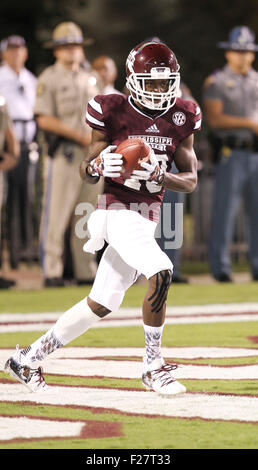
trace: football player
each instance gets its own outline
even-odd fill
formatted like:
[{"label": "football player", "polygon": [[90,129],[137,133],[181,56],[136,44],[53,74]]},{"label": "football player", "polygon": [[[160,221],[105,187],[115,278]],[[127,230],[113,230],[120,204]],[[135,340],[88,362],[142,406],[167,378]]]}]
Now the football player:
[{"label": "football player", "polygon": [[[98,208],[91,214],[88,225],[91,237],[84,247],[85,252],[94,252],[101,249],[106,241],[108,245],[101,259],[95,280],[89,295],[64,313],[52,328],[28,348],[16,352],[6,363],[6,370],[34,391],[46,388],[39,363],[51,352],[75,339],[106,315],[119,309],[126,291],[142,273],[148,281],[148,287],[142,306],[143,324],[145,336],[145,354],[143,359],[142,382],[145,387],[160,394],[171,396],[185,392],[185,386],[176,380],[173,374],[175,366],[164,361],[161,350],[161,341],[165,318],[167,293],[171,282],[173,267],[171,262],[155,241],[154,234],[159,217],[159,211],[165,188],[175,191],[190,193],[195,189],[197,182],[197,161],[193,146],[194,132],[200,129],[201,119],[200,109],[196,103],[178,98],[180,81],[179,67],[176,57],[167,45],[153,41],[140,44],[131,51],[126,62],[127,86],[131,96],[114,94],[97,96],[89,102],[85,120],[92,128],[92,142],[88,156],[80,165],[80,174],[86,184],[94,184],[103,176],[105,180],[104,193],[99,198]],[[122,156],[114,152],[118,144],[130,137],[141,137],[151,146],[150,163],[141,163],[142,169],[134,170],[130,178],[123,179]],[[176,175],[169,172],[173,159],[179,171]]]}]

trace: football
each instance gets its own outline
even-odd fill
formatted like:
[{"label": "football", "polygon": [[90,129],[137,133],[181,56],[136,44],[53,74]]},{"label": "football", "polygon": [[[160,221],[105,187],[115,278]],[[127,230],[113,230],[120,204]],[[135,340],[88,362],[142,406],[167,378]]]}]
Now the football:
[{"label": "football", "polygon": [[131,173],[136,169],[144,170],[139,163],[144,162],[148,162],[151,150],[151,148],[143,139],[139,138],[130,138],[132,139],[127,139],[120,143],[114,153],[120,153],[123,157],[123,167],[122,174],[125,179],[130,177]]}]

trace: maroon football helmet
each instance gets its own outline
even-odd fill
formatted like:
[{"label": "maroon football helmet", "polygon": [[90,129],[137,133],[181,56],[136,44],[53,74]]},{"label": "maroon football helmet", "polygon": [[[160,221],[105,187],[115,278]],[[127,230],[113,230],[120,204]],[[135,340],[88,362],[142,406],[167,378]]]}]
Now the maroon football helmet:
[{"label": "maroon football helmet", "polygon": [[[134,48],[130,53],[126,62],[127,87],[135,101],[136,101],[146,108],[154,110],[165,110],[172,106],[179,95],[180,77],[179,70],[180,68],[175,55],[169,47],[163,43],[154,41],[144,42]],[[155,80],[159,79],[168,81],[168,85],[165,92],[146,91],[146,80]]]}]

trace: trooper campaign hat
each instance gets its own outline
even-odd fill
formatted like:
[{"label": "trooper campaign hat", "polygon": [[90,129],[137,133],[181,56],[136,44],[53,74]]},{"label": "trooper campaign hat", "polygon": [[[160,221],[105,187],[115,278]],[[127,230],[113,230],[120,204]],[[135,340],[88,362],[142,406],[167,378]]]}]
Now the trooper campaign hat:
[{"label": "trooper campaign hat", "polygon": [[249,28],[245,26],[235,26],[229,33],[228,42],[220,42],[216,45],[222,49],[234,51],[241,51],[245,52],[249,51],[254,52],[258,51],[258,46],[255,42],[255,35],[253,31]]},{"label": "trooper campaign hat", "polygon": [[52,40],[45,43],[44,46],[46,48],[54,48],[60,46],[75,44],[82,45],[90,45],[93,43],[93,39],[89,38],[84,38],[81,28],[76,24],[72,22],[63,22],[59,24],[53,29]]},{"label": "trooper campaign hat", "polygon": [[21,36],[17,35],[12,35],[8,37],[1,40],[0,45],[0,51],[3,52],[8,49],[10,48],[25,47],[26,47],[26,43],[25,39]]}]

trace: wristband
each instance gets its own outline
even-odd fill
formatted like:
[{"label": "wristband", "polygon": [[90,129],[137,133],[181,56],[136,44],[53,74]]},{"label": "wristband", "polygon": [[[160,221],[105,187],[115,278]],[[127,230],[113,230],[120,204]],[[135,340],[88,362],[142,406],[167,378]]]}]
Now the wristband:
[{"label": "wristband", "polygon": [[161,170],[159,176],[158,176],[156,181],[158,185],[159,185],[163,186],[165,181],[165,172]]},{"label": "wristband", "polygon": [[[97,183],[98,182],[100,178],[100,175],[96,172],[91,164],[88,164],[85,170],[86,177],[88,177],[92,179],[95,179]],[[90,172],[88,171],[90,168]]]}]

